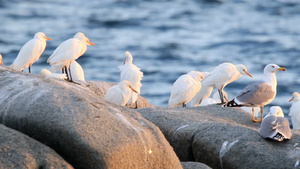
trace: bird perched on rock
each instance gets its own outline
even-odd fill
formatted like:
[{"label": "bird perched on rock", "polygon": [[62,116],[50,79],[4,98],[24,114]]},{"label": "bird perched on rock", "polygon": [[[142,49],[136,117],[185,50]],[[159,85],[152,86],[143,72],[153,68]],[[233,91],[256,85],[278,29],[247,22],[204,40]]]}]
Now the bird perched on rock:
[{"label": "bird perched on rock", "polygon": [[85,81],[85,79],[84,73],[83,69],[79,63],[75,61],[73,61],[70,66],[70,70],[72,79],[74,83],[82,84],[87,85],[89,84]]},{"label": "bird perched on rock", "polygon": [[51,77],[59,79],[67,79],[67,78],[66,74],[61,74],[53,73],[47,69],[43,69],[40,71],[40,75],[44,77]]},{"label": "bird perched on rock", "polygon": [[277,106],[272,106],[270,109],[270,111],[263,120],[261,125],[260,128],[260,135],[264,138],[268,138],[273,140],[280,141],[286,140],[291,138],[292,134],[289,126],[289,122],[288,120],[284,118],[284,115],[282,110],[281,107]]},{"label": "bird perched on rock", "polygon": [[238,79],[243,75],[247,75],[251,77],[253,76],[251,74],[247,72],[247,68],[244,65],[240,64],[234,65],[230,63],[223,63],[219,65],[212,71],[210,73],[202,82],[202,85],[209,86],[217,88],[220,95],[221,101],[223,103],[225,103],[223,94],[223,90],[226,85]]},{"label": "bird perched on rock", "polygon": [[2,58],[3,60],[1,53],[0,55],[0,62],[3,67],[4,65],[3,61]]},{"label": "bird perched on rock", "polygon": [[132,83],[132,87],[137,91],[137,93],[133,92],[130,99],[129,99],[128,103],[136,103],[137,98],[140,93],[140,89],[142,85],[141,82],[143,76],[143,72],[140,71],[140,68],[139,68],[135,65],[131,62],[133,62],[133,58],[130,52],[126,51],[125,54],[125,60],[123,64],[124,65],[119,66],[120,76],[120,81],[127,80]]},{"label": "bird perched on rock", "polygon": [[70,66],[72,62],[81,56],[86,52],[88,44],[89,45],[94,45],[95,47],[95,44],[91,42],[90,41],[83,33],[79,32],[74,36],[75,37],[65,41],[58,46],[53,53],[48,59],[47,61],[51,66],[51,72],[55,73],[56,71],[64,69],[67,75],[69,80],[72,81],[71,75],[68,74],[68,70],[70,74]]},{"label": "bird perched on rock", "polygon": [[293,95],[292,99],[288,100],[293,103],[292,104],[290,108],[289,116],[291,116],[291,120],[293,127],[293,129],[298,130],[300,130],[300,94],[298,92],[294,92]]},{"label": "bird perched on rock", "polygon": [[120,105],[125,106],[128,101],[130,98],[132,91],[136,93],[138,92],[133,88],[131,82],[127,81],[128,80],[123,80],[118,84],[109,88],[106,93],[105,98],[106,101],[116,104]]},{"label": "bird perched on rock", "polygon": [[31,73],[31,65],[39,59],[41,55],[44,51],[46,46],[46,41],[49,40],[53,40],[50,38],[46,37],[46,36],[43,32],[39,32],[35,34],[33,39],[32,39],[26,43],[24,45],[19,52],[16,58],[12,64],[11,67],[12,68],[19,71],[23,71],[23,69],[28,67],[29,73]]},{"label": "bird perched on rock", "polygon": [[181,76],[173,83],[171,94],[170,99],[169,97],[168,107],[174,107],[182,105],[184,107],[186,107],[186,105],[196,94],[201,88],[201,82],[205,76],[204,73],[197,71],[190,71],[189,73]]},{"label": "bird perched on rock", "polygon": [[[212,101],[213,102],[209,102],[211,103],[215,102],[213,101],[210,99],[209,99],[208,98],[211,94],[213,90],[213,87],[204,85],[202,83],[202,86],[200,90],[194,97],[190,102],[191,103],[191,107],[195,107],[201,105],[202,101],[204,101],[205,99],[206,101],[207,102],[203,104],[207,105],[208,101],[210,101],[208,100]],[[203,72],[205,76],[204,79],[209,75],[209,72]],[[207,99],[208,99],[207,101],[206,99]]]},{"label": "bird perched on rock", "polygon": [[226,104],[225,107],[244,107],[242,106],[251,107],[261,107],[261,118],[260,120],[256,120],[254,114],[254,110],[253,108],[252,118],[254,122],[261,122],[263,119],[263,106],[267,105],[273,101],[276,95],[277,91],[277,79],[275,73],[279,71],[286,71],[286,69],[275,64],[268,64],[264,69],[264,80],[262,81],[255,82],[250,84],[243,89],[239,95],[238,95],[231,101]]}]

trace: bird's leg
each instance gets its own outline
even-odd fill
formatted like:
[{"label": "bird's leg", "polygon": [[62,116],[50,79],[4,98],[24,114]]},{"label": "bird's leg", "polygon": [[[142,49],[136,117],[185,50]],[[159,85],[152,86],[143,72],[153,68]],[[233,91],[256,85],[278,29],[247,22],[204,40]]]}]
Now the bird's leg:
[{"label": "bird's leg", "polygon": [[184,102],[182,106],[185,107],[186,107],[186,104]]},{"label": "bird's leg", "polygon": [[135,108],[138,108],[137,99],[135,103]]},{"label": "bird's leg", "polygon": [[220,99],[222,104],[225,103],[224,100],[222,89],[224,88],[222,88],[218,90],[220,97]]},{"label": "bird's leg", "polygon": [[61,72],[62,70],[62,74],[64,74],[64,68],[62,68]]},{"label": "bird's leg", "polygon": [[30,74],[31,72],[31,66],[30,64],[28,68],[29,72]]},{"label": "bird's leg", "polygon": [[255,119],[254,111],[254,107],[252,107],[252,120],[255,122],[261,122],[263,118],[263,108],[261,109],[262,113],[261,115],[261,119]]},{"label": "bird's leg", "polygon": [[68,71],[69,69],[70,81],[72,82],[73,81],[72,78],[70,68],[69,66]]},{"label": "bird's leg", "polygon": [[264,121],[263,120],[263,105],[261,108],[261,118],[260,122]]},{"label": "bird's leg", "polygon": [[65,70],[67,77],[68,80],[70,80],[66,66],[63,68]]}]

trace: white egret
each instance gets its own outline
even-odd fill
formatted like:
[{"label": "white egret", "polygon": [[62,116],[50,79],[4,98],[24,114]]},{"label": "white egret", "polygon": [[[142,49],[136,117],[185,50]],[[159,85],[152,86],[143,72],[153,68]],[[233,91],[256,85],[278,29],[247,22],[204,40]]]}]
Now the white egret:
[{"label": "white egret", "polygon": [[61,74],[53,73],[47,69],[43,69],[40,71],[40,75],[44,77],[51,77],[59,79],[67,79],[67,78],[66,74]]},{"label": "white egret", "polygon": [[280,106],[273,106],[270,108],[270,112],[266,115],[265,120],[264,118],[260,127],[260,135],[264,138],[273,139],[271,140],[281,141],[289,139],[292,137],[292,134],[290,129],[289,122],[288,120],[284,118],[284,114]]},{"label": "white egret", "polygon": [[169,99],[168,106],[169,107],[174,107],[178,106],[183,105],[183,107],[186,107],[186,105],[196,94],[201,88],[201,82],[205,76],[204,73],[196,71],[192,71],[187,74],[185,74],[179,77],[174,83],[172,87],[171,95]]},{"label": "white egret", "polygon": [[19,71],[23,71],[23,69],[28,67],[29,73],[31,73],[31,65],[39,59],[41,55],[44,51],[46,46],[46,41],[49,40],[53,40],[50,38],[46,37],[46,36],[43,32],[39,32],[35,34],[33,39],[32,39],[26,43],[24,45],[19,52],[16,58],[12,64],[11,67],[12,68]]},{"label": "white egret", "polygon": [[90,41],[83,33],[79,32],[72,38],[65,41],[58,46],[53,53],[48,59],[47,61],[51,66],[51,72],[55,73],[56,71],[61,70],[65,67],[65,72],[67,73],[68,79],[72,81],[71,77],[72,76],[68,75],[68,70],[66,69],[70,69],[70,64],[85,53],[87,49],[87,45],[94,45],[95,47],[95,44],[91,42]]},{"label": "white egret", "polygon": [[[212,104],[215,102],[212,100],[207,98],[209,98],[213,90],[213,87],[204,85],[202,83],[202,86],[200,90],[194,97],[190,102],[191,103],[191,107],[195,107],[200,105],[202,101],[206,100],[206,101],[205,102],[207,103],[203,103],[206,105],[208,104]],[[209,72],[203,72],[205,76],[204,79],[209,75]],[[206,99],[207,99],[209,99],[207,101]]]},{"label": "white egret", "polygon": [[293,103],[292,104],[290,108],[289,116],[291,116],[291,120],[293,127],[293,129],[298,130],[300,130],[300,94],[298,92],[294,92],[293,95],[292,99],[288,100]]},{"label": "white egret", "polygon": [[88,84],[85,80],[84,72],[83,69],[79,63],[75,61],[73,61],[70,66],[71,75],[73,82],[80,84],[88,85]]},{"label": "white egret", "polygon": [[226,104],[225,107],[244,107],[242,106],[251,107],[261,107],[261,120],[256,120],[254,114],[254,110],[253,108],[252,118],[254,122],[258,122],[263,120],[263,106],[267,105],[273,101],[276,95],[277,89],[277,79],[275,73],[279,71],[286,71],[286,69],[275,64],[268,64],[264,69],[264,79],[265,80],[252,83],[245,87],[238,96],[237,96],[231,101]]},{"label": "white egret", "polygon": [[212,71],[210,73],[202,82],[203,85],[217,88],[220,95],[221,101],[223,103],[225,103],[223,95],[223,90],[226,85],[238,79],[243,75],[247,75],[251,77],[253,76],[247,72],[247,68],[243,65],[242,64],[234,65],[230,63],[223,63],[219,65]]},{"label": "white egret", "polygon": [[132,91],[136,93],[138,92],[133,88],[131,82],[127,81],[128,80],[123,80],[118,84],[109,88],[106,93],[105,98],[106,101],[116,104],[120,105],[125,106],[128,101],[130,98]]},{"label": "white egret", "polygon": [[120,81],[125,80],[127,80],[132,83],[132,87],[138,92],[136,93],[132,93],[131,97],[128,102],[129,103],[136,103],[137,98],[140,93],[140,89],[142,85],[141,82],[143,76],[143,72],[140,71],[140,68],[139,68],[135,65],[131,62],[133,62],[133,58],[130,52],[126,51],[125,54],[125,60],[123,64],[124,65],[119,66],[120,76]]}]

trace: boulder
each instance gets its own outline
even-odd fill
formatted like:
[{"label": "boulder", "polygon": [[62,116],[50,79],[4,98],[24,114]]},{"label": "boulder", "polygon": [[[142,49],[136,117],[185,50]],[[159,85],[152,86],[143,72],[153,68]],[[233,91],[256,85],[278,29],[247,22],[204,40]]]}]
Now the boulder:
[{"label": "boulder", "polygon": [[292,131],[293,135],[291,140],[282,142],[278,142],[270,140],[264,139],[259,135],[259,131],[260,123],[255,123],[251,121],[251,115],[239,108],[235,108],[223,107],[219,105],[212,105],[208,106],[191,108],[175,108],[171,109],[158,107],[137,109],[144,117],[158,126],[164,134],[167,139],[173,147],[177,155],[181,161],[194,161],[203,163],[213,168],[299,168],[300,152],[300,147],[299,143],[300,137],[300,131]]},{"label": "boulder", "polygon": [[123,106],[118,106],[107,102],[97,93],[89,87],[82,86],[72,83],[48,77],[46,78],[31,74],[18,72],[5,68],[0,68],[0,122],[5,125],[21,132],[39,141],[53,149],[75,168],[166,168],[182,168],[180,162],[172,148],[158,128],[135,111]]},{"label": "boulder", "polygon": [[8,128],[1,124],[0,125],[0,168],[53,168],[70,169],[74,168],[69,164],[54,151],[48,147],[33,139],[15,130]]}]

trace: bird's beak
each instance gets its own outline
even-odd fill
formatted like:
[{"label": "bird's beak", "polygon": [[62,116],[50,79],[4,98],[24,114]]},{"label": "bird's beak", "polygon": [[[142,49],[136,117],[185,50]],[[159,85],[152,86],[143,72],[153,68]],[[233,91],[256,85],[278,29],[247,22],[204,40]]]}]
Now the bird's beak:
[{"label": "bird's beak", "polygon": [[294,97],[293,98],[289,100],[289,102],[293,101]]},{"label": "bird's beak", "polygon": [[286,71],[286,68],[282,67],[281,67],[277,70],[282,71]]},{"label": "bird's beak", "polygon": [[89,44],[95,46],[97,46],[95,44],[89,41],[88,42]]},{"label": "bird's beak", "polygon": [[46,40],[53,40],[51,38],[45,37]]},{"label": "bird's beak", "polygon": [[132,91],[136,93],[139,93],[134,89],[132,87],[132,86],[129,86]]},{"label": "bird's beak", "polygon": [[248,72],[245,70],[244,71],[245,73],[252,78],[252,75]]}]

